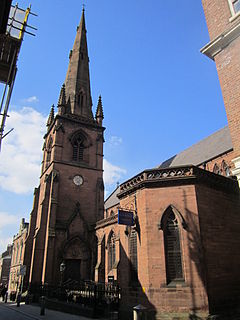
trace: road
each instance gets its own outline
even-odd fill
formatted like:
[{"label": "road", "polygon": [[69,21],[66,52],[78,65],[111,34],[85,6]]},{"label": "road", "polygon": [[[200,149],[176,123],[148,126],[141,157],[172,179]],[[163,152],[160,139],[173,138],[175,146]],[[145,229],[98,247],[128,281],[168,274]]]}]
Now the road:
[{"label": "road", "polygon": [[89,320],[89,318],[86,318],[81,316],[68,314],[52,310],[47,309],[45,310],[45,314],[44,316],[40,316],[40,308],[39,306],[31,305],[26,305],[22,302],[19,308],[16,304],[11,302],[7,303],[0,302],[0,319],[3,320],[32,320],[30,319],[39,320]]}]

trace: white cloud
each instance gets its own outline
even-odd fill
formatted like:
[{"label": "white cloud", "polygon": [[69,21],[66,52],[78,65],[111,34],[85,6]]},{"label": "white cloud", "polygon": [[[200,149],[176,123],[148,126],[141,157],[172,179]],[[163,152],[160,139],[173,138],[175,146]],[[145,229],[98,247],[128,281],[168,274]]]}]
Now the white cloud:
[{"label": "white cloud", "polygon": [[[25,107],[18,111],[14,111],[10,112],[10,117],[7,121],[8,128],[5,129],[5,134],[10,127],[15,129],[3,139],[2,151],[0,155],[0,187],[5,190],[19,194],[23,194],[32,192],[34,187],[38,185],[39,181],[40,168],[42,157],[42,152],[43,136],[46,131],[46,119],[42,114],[30,107]],[[126,174],[126,170],[118,166],[112,164],[105,159],[103,160],[104,171],[104,180],[106,185],[110,185],[118,182],[121,177]],[[121,143],[122,139],[113,135],[111,141],[117,143]]]},{"label": "white cloud", "polygon": [[27,103],[35,103],[39,102],[39,100],[36,96],[32,96],[27,98],[26,98],[22,100],[22,102]]},{"label": "white cloud", "polygon": [[3,139],[2,150],[0,156],[0,187],[5,190],[20,194],[31,192],[38,183],[38,179],[40,172],[40,167],[42,156],[42,148],[43,140],[42,138],[46,130],[45,123],[46,125],[46,119],[42,114],[31,108],[24,107],[19,111],[13,111],[9,113],[10,117],[7,120],[7,124],[8,128],[5,129],[5,133],[11,128],[15,129]]},{"label": "white cloud", "polygon": [[121,177],[121,176],[126,174],[126,170],[117,166],[113,165],[105,159],[103,161],[104,174],[103,172],[104,183],[107,185],[110,185],[114,183],[118,182]]},{"label": "white cloud", "polygon": [[20,224],[18,217],[16,215],[12,215],[5,212],[0,212],[0,231],[1,233],[1,229],[2,229],[9,225],[16,225],[16,226]]},{"label": "white cloud", "polygon": [[111,145],[116,146],[120,145],[121,143],[122,145],[122,138],[120,137],[115,136],[111,136],[109,141]]},{"label": "white cloud", "polygon": [[7,245],[12,243],[13,239],[13,237],[9,237],[9,234],[13,234],[12,235],[17,233],[20,223],[20,217],[16,215],[9,214],[5,212],[0,212],[0,254],[4,252],[7,248]]}]

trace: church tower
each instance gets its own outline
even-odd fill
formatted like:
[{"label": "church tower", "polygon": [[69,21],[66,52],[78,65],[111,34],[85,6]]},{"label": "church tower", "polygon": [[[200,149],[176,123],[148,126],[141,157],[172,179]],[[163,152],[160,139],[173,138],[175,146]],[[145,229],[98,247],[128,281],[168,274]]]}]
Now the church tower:
[{"label": "church tower", "polygon": [[[53,105],[50,111],[47,123],[47,132],[44,137],[42,169],[40,181],[38,204],[29,281],[31,283],[41,283],[56,284],[60,281],[89,279],[93,278],[96,253],[96,239],[94,229],[96,221],[103,218],[104,195],[103,174],[103,155],[104,129],[102,125],[103,113],[101,97],[99,99],[95,118],[92,112],[92,103],[90,87],[89,66],[84,9],[83,9],[73,48],[70,52],[68,69],[65,81],[61,89],[56,114]],[[64,270],[63,279],[60,275],[60,267],[61,263]]]},{"label": "church tower", "polygon": [[240,9],[240,0],[202,0],[203,7],[210,37],[210,42],[200,51],[215,61],[218,73],[228,120],[228,124],[230,131],[232,140],[234,155],[233,162],[236,168],[232,170],[233,175],[236,175],[240,184],[240,96],[239,92],[240,80]]}]

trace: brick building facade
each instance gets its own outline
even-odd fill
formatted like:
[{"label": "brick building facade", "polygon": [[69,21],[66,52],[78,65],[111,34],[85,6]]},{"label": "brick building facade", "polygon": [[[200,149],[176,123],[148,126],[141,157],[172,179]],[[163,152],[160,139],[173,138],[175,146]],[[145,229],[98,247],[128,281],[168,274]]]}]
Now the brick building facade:
[{"label": "brick building facade", "polygon": [[12,245],[8,245],[7,248],[7,250],[1,254],[0,259],[0,284],[4,285],[2,286],[8,285],[10,268],[11,263],[12,251]]},{"label": "brick building facade", "polygon": [[28,280],[28,272],[21,273],[22,266],[27,266],[29,270],[29,263],[28,258],[29,254],[28,249],[26,242],[28,234],[29,223],[26,223],[24,219],[22,219],[19,230],[18,234],[13,237],[13,243],[12,256],[9,277],[9,282],[8,289],[10,294],[14,294],[23,289],[23,285],[26,289]]}]

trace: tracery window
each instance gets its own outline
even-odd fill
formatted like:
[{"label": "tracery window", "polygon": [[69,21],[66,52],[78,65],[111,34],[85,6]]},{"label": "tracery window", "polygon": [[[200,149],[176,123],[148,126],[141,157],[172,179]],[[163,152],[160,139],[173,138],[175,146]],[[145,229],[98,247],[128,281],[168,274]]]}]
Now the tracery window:
[{"label": "tracery window", "polygon": [[84,142],[82,137],[80,135],[76,137],[73,143],[73,160],[76,161],[82,161],[83,159],[84,147],[83,142]]},{"label": "tracery window", "polygon": [[108,241],[108,271],[110,271],[112,270],[116,260],[116,238],[114,233],[112,232],[110,237]]},{"label": "tracery window", "polygon": [[138,268],[137,249],[137,234],[136,230],[132,229],[130,234],[129,241],[129,250],[130,268],[130,278],[132,282],[136,282],[138,279]]},{"label": "tracery window", "polygon": [[164,236],[165,257],[166,263],[166,270],[167,282],[168,284],[175,281],[183,281],[184,279],[182,265],[182,257],[180,239],[180,234],[178,221],[172,209],[169,213],[166,213],[166,215],[163,228]]}]

